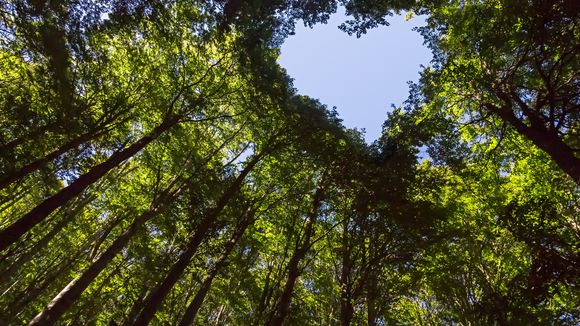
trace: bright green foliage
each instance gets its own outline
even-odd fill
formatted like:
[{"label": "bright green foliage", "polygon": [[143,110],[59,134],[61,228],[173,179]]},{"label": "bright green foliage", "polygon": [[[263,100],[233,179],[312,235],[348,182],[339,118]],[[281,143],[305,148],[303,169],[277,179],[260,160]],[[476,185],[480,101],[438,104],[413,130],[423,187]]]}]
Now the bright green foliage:
[{"label": "bright green foliage", "polygon": [[[66,325],[183,325],[191,322],[201,325],[480,325],[579,324],[580,219],[577,167],[578,153],[578,7],[571,1],[221,1],[36,1],[14,0],[0,3],[0,245],[0,325]],[[413,86],[407,105],[388,114],[382,137],[368,146],[360,133],[343,127],[337,114],[315,100],[295,93],[289,78],[276,62],[280,44],[301,18],[307,26],[326,21],[341,3],[354,18],[340,28],[360,36],[368,29],[386,23],[393,12],[429,13],[428,26],[420,30],[436,54],[434,64],[423,72],[421,82]]]}]

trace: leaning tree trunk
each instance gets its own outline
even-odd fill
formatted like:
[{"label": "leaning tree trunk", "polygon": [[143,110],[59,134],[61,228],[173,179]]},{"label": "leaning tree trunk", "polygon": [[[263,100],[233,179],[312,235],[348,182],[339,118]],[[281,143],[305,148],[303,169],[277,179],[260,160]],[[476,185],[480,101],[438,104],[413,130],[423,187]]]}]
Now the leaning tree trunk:
[{"label": "leaning tree trunk", "polygon": [[268,270],[260,298],[260,300],[256,311],[255,323],[253,323],[254,326],[259,325],[263,315],[270,300],[273,290],[272,286],[270,285],[271,279],[271,275],[274,269],[274,264],[268,266]]},{"label": "leaning tree trunk", "polygon": [[83,210],[86,205],[91,202],[94,196],[91,195],[81,201],[70,210],[65,210],[64,216],[61,219],[54,227],[27,251],[20,256],[7,268],[0,273],[0,284],[11,278],[18,269],[33,258],[38,253],[45,248],[52,239],[63,229],[69,224],[76,215],[78,213]]},{"label": "leaning tree trunk", "polygon": [[149,220],[161,212],[166,208],[168,203],[172,202],[179,194],[183,186],[172,192],[172,187],[176,184],[173,181],[161,194],[151,208],[134,220],[127,230],[120,235],[81,275],[73,280],[55,296],[42,312],[39,313],[28,325],[51,325],[55,323],[81,295],[95,278],[101,273],[121,250],[129,243],[132,238],[145,224]]},{"label": "leaning tree trunk", "polygon": [[13,150],[18,146],[26,142],[38,139],[51,129],[59,125],[53,122],[37,128],[24,135],[22,135],[14,139],[13,139],[2,145],[0,145],[0,154],[6,155],[13,154]]},{"label": "leaning tree trunk", "polygon": [[352,264],[350,252],[348,228],[348,220],[344,222],[342,236],[342,246],[341,250],[342,256],[342,265],[340,278],[341,294],[340,321],[342,326],[350,326],[353,317],[354,311],[352,300],[352,287],[351,278]]},{"label": "leaning tree trunk", "polygon": [[222,268],[227,265],[227,259],[244,233],[248,226],[252,223],[255,210],[252,210],[238,225],[238,226],[228,242],[226,243],[224,251],[209,273],[205,280],[186,310],[178,326],[188,326],[193,322],[205,298],[211,287],[213,281]]},{"label": "leaning tree trunk", "polygon": [[[580,158],[576,157],[574,150],[564,143],[562,139],[553,131],[548,130],[537,118],[530,117],[530,126],[527,125],[514,115],[512,108],[508,106],[500,107],[487,103],[485,106],[492,112],[499,116],[503,120],[507,122],[521,134],[533,142],[537,146],[549,155],[554,162],[580,186]],[[503,101],[509,101],[507,98]]]},{"label": "leaning tree trunk", "polygon": [[179,122],[179,120],[175,115],[170,118],[167,118],[150,133],[128,147],[112,155],[106,161],[95,166],[78,178],[68,186],[64,188],[38,205],[21,218],[0,232],[0,251],[2,251],[17,241],[20,237],[46,218],[56,209],[81,193],[88,187],[104,176],[105,174],[136,154],[150,143]]},{"label": "leaning tree trunk", "polygon": [[314,231],[314,225],[318,215],[318,210],[321,204],[323,197],[323,190],[319,187],[315,193],[312,206],[307,216],[303,240],[299,248],[296,249],[290,260],[288,268],[288,274],[285,286],[281,296],[278,302],[276,311],[274,316],[267,325],[270,326],[281,326],[284,322],[288,314],[295,285],[297,280],[301,273],[301,270],[299,265],[306,255],[311,246],[311,241]]},{"label": "leaning tree trunk", "polygon": [[181,254],[164,279],[152,292],[144,301],[142,309],[140,313],[132,324],[137,326],[142,325],[147,325],[152,319],[166,296],[181,277],[202,241],[232,197],[238,192],[242,185],[245,178],[253,168],[259,161],[263,155],[263,153],[254,156],[230,186],[226,190],[217,203],[215,208],[211,211],[202,219],[186,245],[185,249]]},{"label": "leaning tree trunk", "polygon": [[66,143],[43,157],[36,160],[25,165],[19,169],[9,174],[5,175],[0,178],[0,190],[5,188],[14,182],[23,179],[30,174],[42,168],[63,154],[69,151],[95,139],[102,134],[99,130],[92,130]]}]

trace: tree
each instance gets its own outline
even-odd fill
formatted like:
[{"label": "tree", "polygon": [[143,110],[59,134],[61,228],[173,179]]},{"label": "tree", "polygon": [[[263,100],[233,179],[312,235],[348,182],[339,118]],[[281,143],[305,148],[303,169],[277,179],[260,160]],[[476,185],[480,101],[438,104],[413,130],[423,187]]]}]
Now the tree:
[{"label": "tree", "polygon": [[[577,122],[576,12],[571,1],[530,2],[422,1],[163,1],[122,0],[93,2],[19,0],[0,3],[0,295],[0,323],[117,325],[166,324],[300,325],[461,324],[578,324],[578,187],[562,156],[554,155],[554,148],[575,150]],[[341,29],[360,35],[403,10],[431,14],[422,31],[437,57],[412,87],[407,103],[388,114],[380,139],[367,145],[360,132],[343,127],[336,111],[311,98],[297,94],[283,68],[276,63],[281,43],[301,18],[307,26],[326,21],[341,3],[353,17]]]},{"label": "tree", "polygon": [[466,124],[478,124],[486,134],[494,135],[503,134],[506,125],[525,137],[548,154],[557,165],[577,183],[579,183],[578,110],[578,35],[575,28],[580,19],[580,7],[573,1],[562,0],[548,1],[496,1],[483,3],[475,1],[430,2],[416,1],[391,1],[374,3],[364,1],[354,1],[347,7],[356,19],[343,26],[344,30],[359,36],[369,28],[388,23],[383,17],[392,14],[392,10],[409,10],[428,15],[428,25],[419,29],[434,53],[433,67],[426,68],[422,83],[422,91],[428,108],[443,112]]}]

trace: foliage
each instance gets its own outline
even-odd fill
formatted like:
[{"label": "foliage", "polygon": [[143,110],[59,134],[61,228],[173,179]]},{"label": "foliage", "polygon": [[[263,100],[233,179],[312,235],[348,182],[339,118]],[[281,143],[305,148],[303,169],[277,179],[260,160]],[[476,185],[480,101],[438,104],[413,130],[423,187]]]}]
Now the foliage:
[{"label": "foliage", "polygon": [[[578,7],[574,1],[375,1],[360,0],[286,1],[168,1],[164,0],[50,1],[13,0],[0,3],[0,324],[7,325],[31,324],[164,325],[213,324],[242,325],[459,324],[466,325],[579,324],[580,220],[578,181]],[[392,13],[429,14],[427,26],[420,29],[436,58],[412,88],[406,105],[389,113],[381,138],[369,146],[358,132],[343,127],[337,113],[316,100],[297,94],[284,70],[276,62],[280,46],[299,20],[309,26],[326,21],[341,3],[353,17],[340,28],[358,36],[387,21]]]}]

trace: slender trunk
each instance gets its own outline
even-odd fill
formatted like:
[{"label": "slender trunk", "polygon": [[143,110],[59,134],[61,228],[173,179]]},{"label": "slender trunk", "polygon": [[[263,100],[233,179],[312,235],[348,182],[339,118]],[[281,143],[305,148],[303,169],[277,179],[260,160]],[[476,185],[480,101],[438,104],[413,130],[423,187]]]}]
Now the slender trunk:
[{"label": "slender trunk", "polygon": [[172,182],[163,192],[149,210],[143,213],[133,221],[131,225],[101,254],[95,260],[81,275],[73,280],[55,296],[42,312],[39,313],[34,319],[30,321],[29,325],[53,325],[81,295],[91,283],[108,265],[114,258],[130,241],[146,222],[164,210],[167,204],[177,197],[182,187],[172,193],[171,192],[174,183]]},{"label": "slender trunk", "polygon": [[141,308],[143,303],[149,292],[148,291],[148,287],[144,286],[138,297],[134,302],[124,320],[122,325],[128,325],[132,323],[135,319],[140,311],[140,307]]},{"label": "slender trunk", "polygon": [[54,128],[59,125],[56,123],[51,123],[40,127],[34,130],[27,134],[23,135],[8,142],[0,146],[0,153],[9,154],[8,151],[12,151],[13,149],[27,141],[34,140],[41,136],[50,129]]},{"label": "slender trunk", "polygon": [[[9,304],[3,312],[2,315],[8,318],[17,316],[28,304],[34,300],[46,289],[61,275],[65,273],[78,260],[82,253],[80,250],[73,258],[60,264],[54,271],[48,272],[44,277],[33,282],[21,293],[23,294]],[[7,322],[6,324],[12,324]]]},{"label": "slender trunk", "polygon": [[300,254],[297,251],[290,261],[289,266],[289,270],[287,280],[283,291],[278,303],[276,311],[274,317],[268,324],[270,326],[279,326],[283,325],[288,313],[296,281],[300,275],[300,270],[298,265],[301,260]]},{"label": "slender trunk", "polygon": [[27,251],[6,269],[0,273],[0,283],[2,283],[13,275],[15,271],[29,261],[49,243],[56,235],[59,232],[69,224],[79,211],[80,212],[94,197],[90,196],[84,199],[75,207],[69,211],[66,212],[61,220],[44,236],[30,249]]},{"label": "slender trunk", "polygon": [[25,165],[18,170],[2,176],[0,179],[0,190],[5,188],[14,182],[25,178],[27,175],[40,169],[50,162],[72,149],[80,147],[83,144],[93,140],[102,134],[97,130],[92,130],[61,146],[45,156]]},{"label": "slender trunk", "polygon": [[299,265],[306,255],[310,248],[311,244],[311,239],[314,232],[314,225],[318,215],[318,210],[323,198],[323,190],[319,187],[315,193],[312,206],[307,216],[303,240],[299,247],[295,251],[289,262],[287,280],[283,291],[278,303],[274,318],[266,325],[271,326],[282,326],[288,314],[295,285],[297,280],[301,273]]},{"label": "slender trunk", "polygon": [[181,254],[164,279],[152,292],[144,301],[142,310],[132,325],[146,325],[151,321],[162,302],[174,285],[178,281],[189,264],[190,261],[196,252],[198,247],[204,239],[207,233],[213,225],[218,217],[234,195],[238,192],[242,185],[245,178],[262,157],[263,153],[253,157],[230,186],[226,190],[216,205],[216,207],[203,218],[187,243],[185,251]]},{"label": "slender trunk", "polygon": [[105,228],[102,232],[93,245],[89,255],[89,260],[94,261],[97,257],[101,246],[109,236],[112,231],[122,222],[125,216],[122,214],[117,216],[112,220],[108,226],[107,224]]},{"label": "slender trunk", "polygon": [[367,319],[368,317],[367,324],[370,326],[375,326],[376,324],[376,312],[375,303],[373,298],[368,298],[367,301]]},{"label": "slender trunk", "polygon": [[255,321],[256,321],[255,325],[258,325],[266,309],[272,290],[270,285],[271,279],[271,275],[274,269],[274,264],[270,265],[269,266],[268,271],[260,299],[260,301],[257,310],[256,317]]},{"label": "slender trunk", "polygon": [[530,127],[515,116],[511,107],[503,107],[499,108],[489,104],[488,103],[487,108],[514,127],[518,132],[526,137],[530,140],[537,146],[549,155],[556,164],[578,184],[580,185],[580,158],[576,157],[573,149],[566,145],[560,137],[553,131],[546,129],[543,125],[538,122],[532,123]]},{"label": "slender trunk", "polygon": [[376,287],[377,285],[377,279],[371,262],[374,255],[372,254],[377,251],[375,251],[375,244],[371,236],[368,242],[368,264],[365,277],[364,283],[366,286],[367,315],[367,324],[370,326],[375,326],[377,317],[376,303],[377,291]]},{"label": "slender trunk", "polygon": [[223,267],[227,265],[227,260],[230,254],[249,225],[252,223],[255,211],[248,214],[252,214],[241,221],[225,247],[224,251],[209,273],[205,280],[186,310],[178,326],[188,326],[194,321],[198,311],[211,287],[213,280]]},{"label": "slender trunk", "polygon": [[352,285],[350,281],[351,267],[352,266],[348,241],[349,237],[348,232],[348,221],[345,221],[342,236],[342,265],[340,278],[341,292],[341,301],[340,318],[342,326],[350,326],[354,312],[352,301]]},{"label": "slender trunk", "polygon": [[226,308],[226,306],[225,305],[221,305],[215,320],[215,325],[219,325],[221,320],[221,316],[222,316]]},{"label": "slender trunk", "polygon": [[354,308],[352,302],[352,300],[349,295],[345,290],[341,289],[341,308],[340,313],[341,325],[344,326],[348,326],[351,324],[354,313]]},{"label": "slender trunk", "polygon": [[375,297],[373,292],[372,291],[374,290],[370,290],[370,292],[367,292],[367,324],[370,326],[374,326],[376,325],[377,313],[375,303]]},{"label": "slender trunk", "polygon": [[81,193],[88,187],[97,181],[108,172],[118,166],[123,162],[136,154],[163,133],[178,123],[178,118],[174,118],[165,120],[150,133],[128,147],[112,155],[104,162],[93,167],[86,173],[78,178],[68,186],[64,188],[38,205],[17,221],[0,232],[0,251],[2,251],[14,243],[25,233],[41,222],[56,209]]}]

